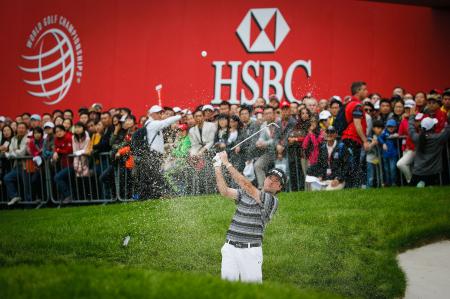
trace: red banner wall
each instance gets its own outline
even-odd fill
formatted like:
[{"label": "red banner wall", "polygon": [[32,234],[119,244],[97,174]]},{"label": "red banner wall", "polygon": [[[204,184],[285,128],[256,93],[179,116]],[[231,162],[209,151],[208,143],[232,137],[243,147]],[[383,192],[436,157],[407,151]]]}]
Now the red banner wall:
[{"label": "red banner wall", "polygon": [[[388,96],[396,84],[413,91],[443,88],[450,86],[450,42],[450,13],[429,8],[357,1],[224,1],[144,1],[105,0],[101,1],[1,1],[0,8],[0,63],[1,115],[13,116],[24,111],[41,113],[59,108],[77,108],[99,102],[106,107],[126,106],[140,114],[158,101],[155,85],[162,84],[161,96],[163,105],[190,107],[209,102],[215,98],[229,99],[234,90],[238,101],[243,95],[249,99],[266,92],[281,92],[286,97],[286,88],[291,90],[290,98],[300,98],[310,90],[316,98],[348,94],[349,84],[356,79],[368,81],[370,91],[377,91]],[[241,36],[237,31],[241,24]]]}]

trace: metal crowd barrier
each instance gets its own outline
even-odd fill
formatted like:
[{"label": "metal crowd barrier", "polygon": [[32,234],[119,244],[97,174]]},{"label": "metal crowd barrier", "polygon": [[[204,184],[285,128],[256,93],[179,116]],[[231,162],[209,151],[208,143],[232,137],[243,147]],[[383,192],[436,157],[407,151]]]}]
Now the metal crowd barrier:
[{"label": "metal crowd barrier", "polygon": [[[39,167],[34,163],[31,156],[13,159],[0,158],[0,205],[6,205],[10,199],[6,195],[16,193],[21,199],[18,205],[34,205],[38,207],[51,202],[56,205],[67,203],[108,203],[117,201],[126,202],[138,199],[136,189],[137,184],[146,184],[145,180],[135,177],[137,169],[126,169],[124,164],[119,161],[110,162],[110,152],[91,156],[79,156],[78,159],[84,157],[88,172],[76,173],[73,162],[76,156],[68,154],[67,159],[60,159],[57,163],[44,159]],[[207,193],[213,180],[205,182],[205,177],[214,179],[214,173],[212,169],[206,169],[202,172],[187,163],[179,170],[177,169],[174,175],[175,182],[166,181],[167,185],[162,188],[167,191],[166,196],[176,196],[199,195]],[[289,145],[286,152],[288,183],[285,189],[287,192],[303,190],[305,177],[300,155],[301,147],[294,145]],[[450,142],[447,142],[443,153],[445,173],[441,173],[441,184],[449,183],[450,173]],[[381,147],[377,148],[380,161],[376,164],[375,177],[376,187],[382,187],[384,183],[384,178]],[[400,186],[406,185],[406,181],[401,172],[396,168]],[[398,160],[402,157],[401,145],[403,140],[398,137]],[[66,190],[61,190],[61,185],[66,186]],[[364,177],[364,182],[368,181]]]}]

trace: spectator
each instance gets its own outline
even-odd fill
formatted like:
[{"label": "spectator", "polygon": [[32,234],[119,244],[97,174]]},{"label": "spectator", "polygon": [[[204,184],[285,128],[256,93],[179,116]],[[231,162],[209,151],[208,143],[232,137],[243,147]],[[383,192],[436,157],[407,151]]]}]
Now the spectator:
[{"label": "spectator", "polygon": [[182,124],[178,125],[178,129],[179,128],[174,148],[170,155],[172,159],[169,167],[167,167],[164,176],[169,185],[175,193],[177,195],[185,195],[189,194],[189,186],[189,179],[192,175],[188,166],[188,162],[189,152],[191,145],[190,139],[188,134],[189,128],[187,124]]},{"label": "spectator", "polygon": [[[2,182],[3,182],[5,174],[10,171],[11,171],[11,164],[8,160],[5,155],[9,150],[9,147],[12,141],[13,136],[14,138],[14,133],[12,129],[9,125],[4,125],[2,129],[1,139],[0,144],[0,186]],[[3,188],[0,189],[2,189],[2,193],[4,192]],[[3,197],[6,194],[2,194]]]},{"label": "spectator", "polygon": [[382,159],[384,178],[384,186],[396,186],[396,175],[397,171],[396,166],[398,159],[398,155],[397,140],[398,134],[396,134],[397,126],[397,122],[393,119],[389,119],[386,124],[386,127],[378,138],[378,142],[382,147]]},{"label": "spectator", "polygon": [[55,148],[54,141],[54,131],[55,125],[51,122],[46,122],[44,125],[44,129],[45,135],[42,153],[42,155],[45,160],[50,159],[52,158],[54,151],[54,146]]},{"label": "spectator", "polygon": [[264,183],[266,173],[271,164],[273,164],[275,160],[275,146],[276,142],[275,138],[277,133],[274,126],[267,126],[271,123],[275,122],[275,112],[273,106],[266,106],[264,110],[264,122],[261,127],[261,129],[265,129],[260,133],[258,140],[256,142],[256,149],[252,158],[256,159],[254,163],[254,169],[257,180],[258,188],[262,188]]},{"label": "spectator", "polygon": [[[215,121],[214,112],[214,108],[213,106],[208,104],[209,105],[204,105],[201,110],[203,113],[203,115],[204,121],[209,122],[213,122]],[[224,105],[224,107],[229,107],[225,105]]]},{"label": "spectator", "polygon": [[[26,201],[32,201],[33,188],[39,181],[42,177],[41,172],[41,167],[43,163],[42,157],[43,151],[44,137],[44,130],[40,127],[36,127],[32,130],[33,134],[28,143],[27,152],[32,158],[32,160],[25,160],[25,168],[26,172],[23,177],[24,191]],[[39,187],[43,187],[42,179]],[[42,189],[39,191],[43,192],[46,191]]]},{"label": "spectator", "polygon": [[383,120],[383,124],[386,125],[387,120],[392,118],[393,117],[393,113],[390,111],[392,110],[390,101],[387,99],[382,99],[380,102],[380,106],[379,115],[378,120],[379,118],[382,122]]},{"label": "spectator", "polygon": [[68,119],[64,119],[63,124],[64,127],[66,132],[70,134],[74,133],[73,132],[73,124],[72,119],[66,118]]},{"label": "spectator", "polygon": [[415,97],[414,98],[416,106],[416,110],[415,113],[423,113],[427,103],[426,95],[423,91],[416,93]]},{"label": "spectator", "polygon": [[69,155],[73,153],[72,140],[72,134],[66,131],[64,126],[60,125],[55,126],[55,133],[54,146],[55,150],[53,154],[52,160],[54,163],[58,163],[56,167],[56,173],[54,179],[57,188],[58,196],[54,199],[58,199],[64,202],[70,202],[71,198],[70,185],[69,186],[70,181],[74,176],[73,168],[70,162]]},{"label": "spectator", "polygon": [[312,165],[316,164],[318,159],[319,151],[319,147],[324,138],[324,132],[320,130],[320,126],[318,125],[317,121],[314,117],[311,121],[310,129],[303,142],[302,146],[305,153],[305,157],[308,159],[307,170]]},{"label": "spectator", "polygon": [[394,106],[393,110],[392,119],[394,119],[396,122],[398,127],[403,117],[404,111],[404,102],[401,100],[398,101],[394,102]]},{"label": "spectator", "polygon": [[414,113],[415,109],[415,101],[410,99],[405,101],[405,113],[403,118],[400,123],[398,134],[402,141],[402,156],[397,163],[397,167],[401,172],[404,176],[408,184],[411,182],[412,176],[411,167],[414,160],[415,152],[415,146],[408,132],[408,122],[410,115]]},{"label": "spectator", "polygon": [[398,86],[393,89],[392,96],[397,96],[402,99],[403,99],[405,93],[405,89],[399,86]]},{"label": "spectator", "polygon": [[[285,151],[288,145],[288,139],[296,124],[296,120],[291,116],[290,111],[290,104],[287,100],[283,100],[280,104],[281,111],[281,115],[280,120],[277,121],[277,125],[278,125],[280,129],[276,131],[280,134],[276,138],[277,142],[276,146],[276,150],[277,160],[282,160],[285,156],[287,152]],[[281,167],[284,172],[288,172],[286,167]]]},{"label": "spectator", "polygon": [[[342,170],[342,162],[339,156],[339,150],[336,139],[337,135],[337,130],[331,126],[326,129],[325,141],[320,142],[317,162],[310,166],[307,171],[307,175],[316,178],[312,181],[320,182],[317,184],[310,184],[313,186],[317,186],[321,189],[330,190],[339,190],[344,188],[345,186],[344,178]],[[306,188],[310,189],[311,187]]]},{"label": "spectator", "polygon": [[440,133],[436,132],[436,127],[439,121],[437,119],[428,117],[422,119],[420,126],[422,131],[418,134],[415,127],[415,116],[411,115],[409,119],[409,133],[416,147],[416,155],[414,161],[413,172],[412,170],[413,176],[411,181],[411,185],[419,187],[423,187],[429,185],[435,185],[439,184],[439,176],[442,171],[442,151],[444,144],[448,141],[450,134],[450,127],[448,124]]},{"label": "spectator", "polygon": [[120,197],[124,199],[131,198],[139,199],[137,194],[132,194],[132,187],[134,183],[132,175],[132,171],[135,165],[134,158],[131,151],[131,141],[134,131],[135,133],[136,118],[132,115],[127,115],[123,127],[126,132],[122,142],[118,145],[118,149],[116,153],[115,158],[119,164],[118,170],[119,178],[119,188],[122,192],[119,193]]},{"label": "spectator", "polygon": [[85,126],[82,122],[77,122],[74,127],[74,133],[72,137],[72,141],[73,153],[75,156],[73,160],[73,165],[76,177],[87,177],[90,175],[89,170],[89,163],[88,159],[86,155],[89,152],[90,138]]},{"label": "spectator", "polygon": [[377,103],[379,103],[381,99],[381,95],[377,93],[373,93],[368,96],[368,97],[371,103],[374,105]]},{"label": "spectator", "polygon": [[279,107],[280,101],[277,95],[273,94],[269,96],[269,106],[270,106],[274,109],[274,113]]},{"label": "spectator", "polygon": [[361,153],[361,147],[363,146],[365,151],[368,149],[368,145],[366,134],[366,121],[365,114],[361,105],[361,101],[367,97],[367,83],[360,81],[352,83],[351,88],[352,96],[350,102],[347,103],[345,107],[345,118],[348,124],[342,134],[341,141],[343,144],[343,154],[342,158],[347,169],[350,169],[350,172],[345,174],[345,178],[346,186],[351,187],[357,187],[361,185],[360,179],[361,179],[360,159]]},{"label": "spectator", "polygon": [[[143,189],[139,192],[138,197],[143,198],[140,196],[150,196],[146,198],[158,198],[163,195],[164,185],[164,181],[161,168],[163,162],[164,146],[164,142],[162,130],[170,126],[181,119],[181,115],[177,115],[163,119],[162,118],[164,111],[160,106],[154,105],[149,111],[149,119],[145,125],[147,132],[147,139],[150,150],[148,159],[144,159],[144,164],[148,171],[144,174],[143,181],[146,183]],[[215,132],[213,132],[212,139],[213,137]],[[215,128],[214,124],[211,125]]]},{"label": "spectator", "polygon": [[48,122],[52,121],[52,118],[50,114],[48,113],[44,113],[42,116],[42,123],[44,124]]},{"label": "spectator", "polygon": [[79,115],[79,122],[80,122],[85,126],[86,126],[88,121],[89,121],[89,116],[88,112],[84,111],[82,111]]},{"label": "spectator", "polygon": [[63,112],[62,110],[56,109],[52,112],[52,117],[53,121],[56,117],[60,117],[63,118],[64,113]]},{"label": "spectator", "polygon": [[368,138],[368,142],[369,144],[366,152],[367,172],[367,188],[371,188],[375,186],[374,185],[375,178],[377,178],[377,183],[381,186],[380,171],[377,171],[378,167],[381,163],[381,159],[379,150],[378,145],[379,145],[378,138],[381,134],[384,129],[384,123],[380,120],[374,120],[372,126],[372,131]]},{"label": "spectator", "polygon": [[443,104],[441,108],[442,112],[443,112],[448,115],[450,114],[450,89],[446,89],[443,94],[442,98],[442,102]]},{"label": "spectator", "polygon": [[[74,113],[73,112],[71,109],[68,109],[64,110],[63,114],[63,118],[65,119],[69,119],[73,120]],[[55,114],[54,117],[55,119]]]},{"label": "spectator", "polygon": [[30,127],[31,121],[31,117],[30,113],[26,112],[21,115],[21,122],[25,123],[28,129]]},{"label": "spectator", "polygon": [[[229,118],[230,114],[231,106],[229,102],[227,101],[222,101],[219,105],[219,114],[224,114],[228,116]],[[207,119],[206,115],[205,114],[205,119]]]},{"label": "spectator", "polygon": [[243,125],[238,115],[231,115],[229,123],[229,128],[228,137],[226,141],[226,149],[229,158],[231,162],[239,171],[243,171],[245,164],[244,157],[235,151],[231,151],[231,148],[244,139],[244,136],[242,130]]},{"label": "spectator", "polygon": [[333,125],[335,119],[339,111],[342,106],[342,102],[338,100],[335,98],[333,98],[330,103],[330,108],[329,110],[332,116],[330,125]]},{"label": "spectator", "polygon": [[213,193],[214,183],[211,175],[212,171],[212,166],[211,161],[212,157],[212,153],[211,149],[214,143],[214,139],[217,129],[216,124],[204,120],[204,114],[206,113],[198,108],[194,113],[194,117],[196,121],[196,126],[195,126],[189,130],[189,137],[191,142],[190,157],[190,162],[192,166],[196,171],[196,176],[203,179],[200,182],[200,191],[206,193]]},{"label": "spectator", "polygon": [[[6,158],[10,159],[25,158],[27,151],[27,138],[28,126],[23,121],[22,123],[18,123],[16,136],[12,137],[11,142],[9,146],[8,152],[4,153]],[[13,164],[13,169],[4,176],[4,182],[6,186],[8,203],[9,206],[21,201],[17,188],[17,186],[19,183],[18,178],[22,175],[24,170],[22,161],[15,160]]]},{"label": "spectator", "polygon": [[224,114],[219,114],[217,118],[218,123],[218,127],[214,138],[214,147],[217,153],[218,152],[224,151],[227,145],[227,141],[229,136],[229,120],[228,115]]},{"label": "spectator", "polygon": [[440,108],[440,97],[437,95],[429,95],[427,98],[427,103],[426,108],[423,112],[432,118],[433,118],[437,119],[437,123],[434,130],[437,133],[441,132],[444,128],[447,121],[447,116]]},{"label": "spectator", "polygon": [[318,111],[319,113],[325,110],[328,110],[329,106],[329,103],[327,99],[321,99],[318,104]]},{"label": "spectator", "polygon": [[317,109],[318,105],[317,100],[313,98],[304,98],[306,99],[302,102],[306,105],[306,107],[312,114],[316,114],[317,113]]},{"label": "spectator", "polygon": [[[254,134],[260,129],[260,124],[255,120],[251,118],[251,108],[248,106],[242,106],[239,113],[242,124],[242,128],[241,139],[245,139]],[[252,153],[256,150],[256,142],[259,137],[257,133],[255,136],[248,141],[246,146],[241,147],[241,146],[236,147],[235,152],[236,154],[240,154],[243,158],[244,162],[245,161],[251,160]]]},{"label": "spectator", "polygon": [[324,110],[319,113],[319,129],[325,131],[332,123],[332,117],[331,113],[327,110]]},{"label": "spectator", "polygon": [[55,117],[53,122],[55,126],[59,125],[63,125],[64,119],[62,117],[58,116],[56,117]]}]

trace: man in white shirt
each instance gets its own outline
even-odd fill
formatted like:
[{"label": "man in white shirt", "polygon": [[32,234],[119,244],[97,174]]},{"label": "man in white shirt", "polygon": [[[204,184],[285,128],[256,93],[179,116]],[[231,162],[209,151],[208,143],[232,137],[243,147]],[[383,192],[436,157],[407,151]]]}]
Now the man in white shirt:
[{"label": "man in white shirt", "polygon": [[141,182],[143,189],[142,194],[151,198],[159,198],[163,193],[163,189],[165,184],[161,170],[161,166],[163,161],[164,147],[164,139],[162,130],[168,127],[181,119],[180,114],[163,119],[163,116],[165,112],[163,108],[157,105],[153,105],[148,112],[149,118],[145,124],[145,127],[147,131],[147,138],[150,149],[149,157],[143,160],[143,164],[137,167],[144,167],[145,179]]},{"label": "man in white shirt", "polygon": [[199,190],[194,190],[205,194],[214,192],[213,170],[211,160],[212,156],[210,151],[214,143],[214,139],[217,128],[216,123],[207,122],[204,118],[206,109],[197,109],[194,113],[194,117],[196,122],[196,126],[192,127],[189,132],[189,136],[191,143],[190,156],[191,160],[191,164],[195,170],[195,176],[198,180]]}]

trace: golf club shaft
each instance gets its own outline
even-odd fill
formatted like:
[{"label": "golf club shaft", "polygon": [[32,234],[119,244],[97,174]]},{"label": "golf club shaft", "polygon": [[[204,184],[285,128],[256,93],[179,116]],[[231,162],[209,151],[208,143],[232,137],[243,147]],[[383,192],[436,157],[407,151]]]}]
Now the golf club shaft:
[{"label": "golf club shaft", "polygon": [[235,150],[234,149],[242,144],[253,137],[258,134],[262,131],[268,127],[272,125],[276,126],[278,128],[280,127],[275,123],[273,122],[269,124],[265,127],[254,133],[248,137],[237,144],[231,148],[231,150]]}]

